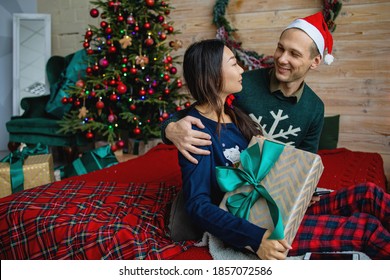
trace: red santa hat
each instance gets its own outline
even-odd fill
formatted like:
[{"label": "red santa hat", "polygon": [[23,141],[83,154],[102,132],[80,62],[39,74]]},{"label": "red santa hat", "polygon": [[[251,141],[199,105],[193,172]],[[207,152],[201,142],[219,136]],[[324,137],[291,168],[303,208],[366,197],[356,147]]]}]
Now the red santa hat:
[{"label": "red santa hat", "polygon": [[[287,26],[285,30],[293,28],[298,28],[305,32],[314,41],[321,56],[324,60],[324,63],[328,65],[332,63],[334,59],[332,55],[333,40],[332,36],[324,19],[322,12],[317,13],[312,15],[301,19],[297,19]],[[326,54],[324,58],[324,51]]]}]

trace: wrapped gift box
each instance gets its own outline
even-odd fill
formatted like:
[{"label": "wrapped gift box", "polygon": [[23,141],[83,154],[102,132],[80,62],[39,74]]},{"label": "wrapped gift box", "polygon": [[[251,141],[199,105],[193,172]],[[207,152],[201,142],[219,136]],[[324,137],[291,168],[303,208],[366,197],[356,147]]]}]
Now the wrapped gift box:
[{"label": "wrapped gift box", "polygon": [[128,152],[134,155],[142,155],[144,154],[154,147],[163,142],[160,138],[153,138],[155,139],[150,139],[146,141],[141,140],[129,139],[129,145]]},{"label": "wrapped gift box", "polygon": [[[30,189],[42,185],[53,182],[54,181],[53,160],[52,154],[42,154],[40,155],[31,155],[27,157],[24,161],[23,165],[24,185],[24,189]],[[8,162],[0,162],[0,197],[4,197],[12,194],[10,175],[10,166]]]},{"label": "wrapped gift box", "polygon": [[[263,138],[253,138],[246,150],[255,145],[257,145],[256,149],[251,148],[252,154],[252,158],[247,158],[243,161],[252,168],[258,169],[260,165],[256,165],[256,161],[266,161],[270,159],[264,159],[264,148],[269,147],[265,142],[276,144],[282,146],[282,151],[261,181],[256,184],[263,186],[275,203],[279,211],[283,226],[282,231],[286,240],[291,244],[294,238],[312,197],[323,170],[323,165],[320,156],[312,153],[300,150],[290,146],[279,143],[272,142]],[[253,202],[253,206],[249,207],[249,212],[246,217],[249,221],[263,228],[274,230],[275,224],[270,210],[272,210],[264,196],[259,195],[259,198]],[[251,193],[254,189],[254,185],[251,185],[246,182],[230,192],[226,193],[220,205],[221,208],[227,210],[226,200],[233,195],[239,193]],[[231,174],[233,168],[224,171],[219,175],[217,169],[217,176],[236,176],[235,174]],[[238,168],[244,170],[242,158],[241,156],[241,162]],[[257,170],[252,170],[248,173],[256,174]],[[253,156],[253,150],[260,154]],[[220,179],[217,180],[221,186]],[[223,169],[227,167],[220,167]]]},{"label": "wrapped gift box", "polygon": [[89,151],[84,152],[81,156],[68,165],[60,167],[61,179],[79,175],[81,175],[108,167],[114,165],[118,163],[118,161],[115,155],[111,150],[110,145],[105,145]]}]

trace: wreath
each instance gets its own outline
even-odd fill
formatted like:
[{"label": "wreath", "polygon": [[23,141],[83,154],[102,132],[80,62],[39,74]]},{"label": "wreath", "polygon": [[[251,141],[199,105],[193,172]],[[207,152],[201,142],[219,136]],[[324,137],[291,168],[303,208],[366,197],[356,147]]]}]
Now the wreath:
[{"label": "wreath", "polygon": [[[229,0],[217,0],[213,10],[213,23],[217,28],[217,38],[223,40],[228,47],[230,47],[235,54],[237,58],[245,68],[251,69],[262,68],[267,68],[273,66],[273,57],[258,53],[254,51],[246,50],[242,47],[242,43],[236,40],[234,34],[238,29],[233,28],[225,16],[226,8],[229,4]],[[337,0],[324,0],[323,8],[322,11],[330,32],[334,32],[336,28],[335,20],[341,10],[342,4]]]}]

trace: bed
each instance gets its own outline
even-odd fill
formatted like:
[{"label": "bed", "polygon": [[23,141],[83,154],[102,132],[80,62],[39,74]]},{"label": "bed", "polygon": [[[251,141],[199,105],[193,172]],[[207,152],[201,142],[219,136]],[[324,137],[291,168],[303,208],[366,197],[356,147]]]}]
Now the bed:
[{"label": "bed", "polygon": [[[195,241],[173,242],[169,237],[167,222],[171,204],[181,185],[181,179],[177,156],[178,151],[174,146],[159,144],[142,156],[87,174],[73,177],[13,194],[0,199],[0,259],[169,259],[212,259],[207,247],[196,247]],[[382,158],[379,154],[353,151],[343,148],[318,151],[325,166],[324,172],[317,187],[335,189],[363,182],[370,181],[385,189],[386,185]]]}]

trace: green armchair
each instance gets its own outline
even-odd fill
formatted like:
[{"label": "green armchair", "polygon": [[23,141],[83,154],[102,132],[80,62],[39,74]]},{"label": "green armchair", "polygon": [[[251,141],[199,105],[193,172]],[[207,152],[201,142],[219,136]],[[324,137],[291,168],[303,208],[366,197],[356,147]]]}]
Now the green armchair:
[{"label": "green armchair", "polygon": [[6,122],[6,128],[9,134],[9,142],[8,147],[10,151],[15,150],[22,142],[28,144],[36,144],[40,143],[52,147],[62,147],[66,155],[66,160],[71,161],[76,155],[78,147],[88,145],[87,141],[82,135],[62,134],[57,132],[60,128],[58,121],[62,119],[47,112],[47,105],[51,98],[56,92],[61,85],[63,79],[67,68],[75,54],[71,54],[64,57],[60,56],[52,56],[48,61],[46,65],[46,72],[50,86],[50,93],[52,94],[34,97],[26,97],[21,100],[21,107],[25,112],[20,116],[12,116],[10,121]]}]

